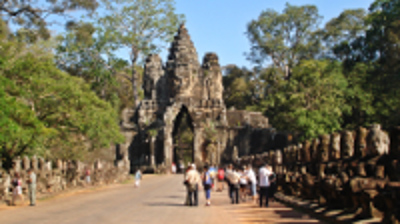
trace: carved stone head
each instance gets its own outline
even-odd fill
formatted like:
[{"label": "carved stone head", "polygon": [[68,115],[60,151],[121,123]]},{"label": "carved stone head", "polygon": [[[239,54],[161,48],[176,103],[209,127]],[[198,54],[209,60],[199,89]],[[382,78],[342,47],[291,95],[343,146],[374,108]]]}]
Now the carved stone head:
[{"label": "carved stone head", "polygon": [[367,154],[367,144],[366,140],[368,133],[368,129],[367,129],[363,127],[359,127],[357,130],[356,134],[355,145],[355,155],[358,157],[365,157]]},{"label": "carved stone head", "polygon": [[275,158],[275,164],[282,164],[282,151],[280,150],[275,150],[275,154],[274,152]]},{"label": "carved stone head", "polygon": [[400,159],[400,126],[399,126],[392,128],[390,131],[390,142],[391,140],[390,147],[390,154],[392,157]]},{"label": "carved stone head", "polygon": [[311,160],[315,162],[318,161],[318,149],[320,142],[318,138],[315,138],[314,140],[313,138],[310,149]]},{"label": "carved stone head", "polygon": [[268,163],[272,165],[275,164],[275,152],[271,150],[270,152],[269,150],[269,159]]},{"label": "carved stone head", "polygon": [[318,149],[318,160],[321,162],[327,162],[329,159],[329,153],[330,139],[330,135],[326,134],[319,136],[320,142]]},{"label": "carved stone head", "polygon": [[311,145],[310,141],[306,140],[305,140],[303,144],[302,151],[302,161],[307,163],[312,161],[311,160],[310,149]]},{"label": "carved stone head", "polygon": [[367,155],[371,155],[371,156],[388,154],[389,150],[389,138],[387,134],[383,131],[381,130],[381,126],[378,124],[374,124],[371,128],[369,133],[367,137]]},{"label": "carved stone head", "polygon": [[353,133],[350,131],[343,131],[341,135],[341,158],[344,159],[352,157],[354,154],[354,140]]},{"label": "carved stone head", "polygon": [[302,152],[303,144],[299,143],[297,146],[298,149],[296,153],[296,160],[300,162],[301,160],[302,162]]},{"label": "carved stone head", "polygon": [[291,158],[292,163],[296,163],[297,162],[297,158],[298,146],[296,145],[292,145]]},{"label": "carved stone head", "polygon": [[160,57],[156,54],[151,54],[147,57],[144,69],[143,80],[143,88],[146,100],[147,99],[151,99],[157,96],[153,93],[155,93],[158,81],[163,74],[164,72],[162,66],[162,62]]},{"label": "carved stone head", "polygon": [[340,145],[340,134],[336,133],[334,133],[331,135],[330,150],[329,154],[330,160],[335,160],[340,159],[340,154],[341,150]]}]

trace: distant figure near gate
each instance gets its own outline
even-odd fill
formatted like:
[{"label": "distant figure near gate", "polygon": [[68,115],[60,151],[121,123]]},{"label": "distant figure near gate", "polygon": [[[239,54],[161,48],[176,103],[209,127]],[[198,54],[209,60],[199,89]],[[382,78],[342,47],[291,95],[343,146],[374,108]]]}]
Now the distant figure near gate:
[{"label": "distant figure near gate", "polygon": [[140,170],[141,169],[138,169],[135,175],[135,187],[140,187],[140,182],[142,178],[142,174]]}]

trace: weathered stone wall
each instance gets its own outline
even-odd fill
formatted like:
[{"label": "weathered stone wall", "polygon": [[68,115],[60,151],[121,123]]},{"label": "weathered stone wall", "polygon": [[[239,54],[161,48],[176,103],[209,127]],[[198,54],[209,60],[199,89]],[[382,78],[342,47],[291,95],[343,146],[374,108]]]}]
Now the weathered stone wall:
[{"label": "weathered stone wall", "polygon": [[353,131],[346,131],[322,135],[318,138],[297,144],[292,144],[287,147],[271,150],[267,153],[260,154],[253,156],[244,156],[239,159],[240,163],[251,163],[257,167],[266,162],[272,165],[278,177],[278,188],[285,194],[316,202],[327,211],[335,209],[342,209],[343,213],[351,214],[354,219],[379,218],[384,223],[400,223],[400,127],[391,128],[388,132],[381,129],[381,125],[373,125],[368,128],[361,127]]},{"label": "weathered stone wall", "polygon": [[88,167],[90,171],[91,181],[91,185],[98,185],[109,184],[123,181],[129,179],[129,162],[122,160],[116,164],[98,160],[90,164],[86,164],[79,161],[64,161],[58,160],[54,163],[34,156],[31,159],[27,157],[13,159],[13,169],[8,171],[0,169],[0,204],[5,203],[10,201],[12,197],[12,187],[11,182],[17,172],[22,180],[23,195],[24,194],[26,200],[28,192],[27,189],[28,170],[32,167],[37,177],[37,197],[39,198],[59,193],[66,190],[85,186],[85,171]]}]

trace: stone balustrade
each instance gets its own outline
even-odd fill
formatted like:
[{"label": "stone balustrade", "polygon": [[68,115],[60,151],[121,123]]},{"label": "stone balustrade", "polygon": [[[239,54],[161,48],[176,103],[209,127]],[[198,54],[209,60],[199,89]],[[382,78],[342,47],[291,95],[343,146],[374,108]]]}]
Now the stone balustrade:
[{"label": "stone balustrade", "polygon": [[0,169],[0,205],[11,201],[13,187],[11,183],[16,173],[18,173],[22,181],[22,189],[26,199],[27,197],[27,187],[28,171],[31,167],[37,176],[37,195],[39,198],[58,193],[70,189],[82,187],[88,185],[85,181],[85,170],[89,168],[91,179],[90,185],[94,186],[99,185],[115,183],[129,179],[129,161],[119,161],[116,165],[112,162],[107,162],[98,160],[91,164],[78,161],[66,161],[58,160],[54,162],[50,161],[46,161],[42,158],[37,158],[36,156],[29,158],[25,156],[22,159],[18,157],[13,162],[13,168],[8,171]]},{"label": "stone balustrade", "polygon": [[383,223],[400,223],[400,127],[396,127],[386,131],[382,130],[380,125],[373,125],[368,128],[361,127],[354,131],[344,131],[328,135],[324,135],[310,141],[305,141],[300,144],[294,144],[287,147],[252,156],[244,156],[238,159],[238,165],[242,163],[251,163],[255,167],[259,167],[262,163],[267,162],[273,167],[277,175],[278,188],[282,193],[314,202],[329,210],[342,209],[344,213],[352,213],[356,219],[378,218]]}]

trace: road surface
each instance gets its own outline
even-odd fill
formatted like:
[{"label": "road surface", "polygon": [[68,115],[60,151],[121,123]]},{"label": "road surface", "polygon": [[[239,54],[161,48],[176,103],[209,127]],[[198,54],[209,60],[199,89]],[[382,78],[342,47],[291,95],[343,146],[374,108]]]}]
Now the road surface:
[{"label": "road surface", "polygon": [[153,223],[194,224],[212,224],[263,223],[320,223],[319,221],[310,218],[278,203],[271,203],[269,208],[261,209],[249,202],[238,205],[230,205],[226,190],[222,192],[212,192],[212,206],[205,206],[204,193],[199,191],[200,202],[198,207],[191,207],[183,206],[185,195],[185,190],[182,184],[183,180],[182,175],[154,175],[145,177],[140,188],[134,188],[133,183],[116,185],[102,189],[88,190],[86,192],[66,195],[38,202],[36,206],[9,207],[0,209],[0,223],[15,224],[83,224],[90,223],[101,224],[116,223],[149,224]]}]

